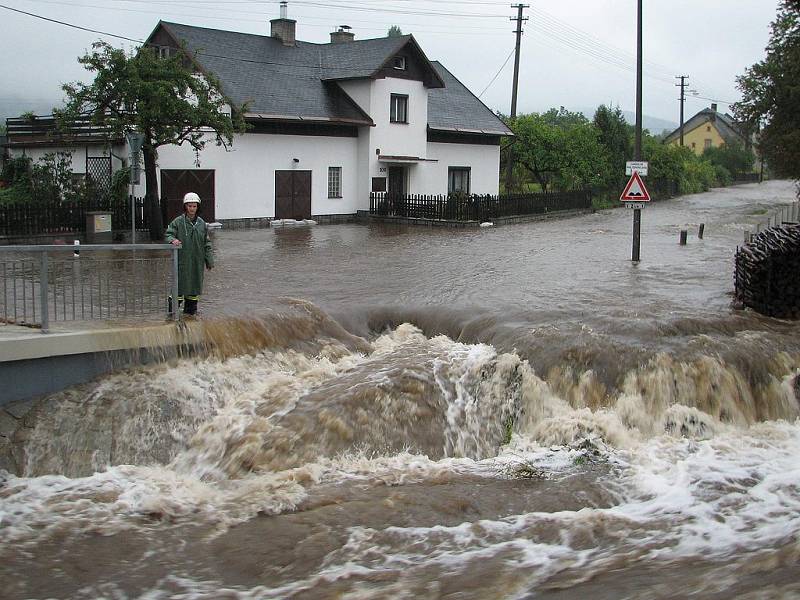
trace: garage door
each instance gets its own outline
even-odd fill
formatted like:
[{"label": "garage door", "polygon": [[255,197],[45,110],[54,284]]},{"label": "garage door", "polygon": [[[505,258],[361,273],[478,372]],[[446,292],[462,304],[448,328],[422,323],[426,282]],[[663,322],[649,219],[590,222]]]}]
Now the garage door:
[{"label": "garage door", "polygon": [[287,171],[279,171],[275,170],[275,192],[275,219],[311,219],[311,171],[301,171],[297,170]]},{"label": "garage door", "polygon": [[189,169],[161,169],[161,195],[162,201],[166,201],[166,209],[167,223],[183,212],[182,199],[187,192],[195,192],[201,197],[200,214],[206,222],[215,222],[215,184],[214,170]]}]

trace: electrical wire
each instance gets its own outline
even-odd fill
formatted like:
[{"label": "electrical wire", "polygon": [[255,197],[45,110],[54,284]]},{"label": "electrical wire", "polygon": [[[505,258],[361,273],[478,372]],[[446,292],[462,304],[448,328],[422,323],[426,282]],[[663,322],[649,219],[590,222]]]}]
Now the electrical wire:
[{"label": "electrical wire", "polygon": [[46,21],[62,25],[84,31],[125,40],[137,43],[143,43],[143,41],[119,35],[101,31],[72,24],[39,15],[0,4],[0,8],[23,14]]},{"label": "electrical wire", "polygon": [[[612,46],[539,9],[533,9],[535,17],[531,24],[538,35],[532,37],[536,43],[543,43],[539,36],[549,38],[572,52],[587,56],[597,63],[602,63],[629,73],[635,71],[635,56]],[[294,4],[327,8],[361,10],[430,16],[485,17],[501,17],[496,15],[432,11],[410,11],[381,8],[355,7],[329,2],[317,2],[313,0],[294,0]],[[0,4],[4,9],[72,28],[141,44],[142,40],[76,25]],[[298,64],[240,58],[199,52],[198,55],[226,60],[237,60],[253,64],[265,64],[298,68],[319,68],[318,64]],[[659,83],[673,85],[671,70],[656,63],[646,63],[657,71],[670,73],[669,77],[646,70],[644,76]],[[200,4],[250,4],[249,0],[221,0],[217,1],[195,0],[191,3],[178,1],[168,4],[189,6]],[[150,13],[157,12],[130,8],[81,5],[90,8],[100,8],[132,12]],[[501,67],[479,96],[483,95],[499,76],[510,59],[510,53]],[[31,0],[48,4],[66,4],[57,0]],[[147,0],[112,0],[116,2],[143,3]],[[248,11],[235,11],[242,14],[267,15]],[[471,3],[485,5],[496,5],[493,3],[475,1]],[[216,16],[211,18],[242,21],[237,19]],[[505,34],[505,29],[497,29],[498,35]],[[319,17],[303,17],[310,19],[322,19]],[[716,101],[710,98],[693,96],[699,98]],[[447,34],[460,34],[451,30]],[[488,28],[480,27],[485,34]],[[408,2],[416,0],[393,0]],[[720,103],[731,104],[720,99]],[[449,4],[444,1],[439,4]]]},{"label": "electrical wire", "polygon": [[515,48],[513,48],[503,63],[494,76],[479,95],[477,96],[479,100],[483,95],[494,82],[500,74],[508,62],[515,51]]}]

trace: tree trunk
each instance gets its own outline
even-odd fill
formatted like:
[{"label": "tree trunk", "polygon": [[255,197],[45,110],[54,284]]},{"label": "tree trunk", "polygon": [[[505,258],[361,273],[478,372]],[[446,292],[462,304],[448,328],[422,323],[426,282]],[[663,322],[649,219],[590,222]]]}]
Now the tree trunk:
[{"label": "tree trunk", "polygon": [[143,151],[145,167],[146,191],[145,205],[149,211],[150,231],[150,237],[151,241],[163,241],[164,235],[164,228],[161,210],[159,200],[159,194],[156,167],[156,163],[157,153],[155,148],[146,143],[143,147]]}]

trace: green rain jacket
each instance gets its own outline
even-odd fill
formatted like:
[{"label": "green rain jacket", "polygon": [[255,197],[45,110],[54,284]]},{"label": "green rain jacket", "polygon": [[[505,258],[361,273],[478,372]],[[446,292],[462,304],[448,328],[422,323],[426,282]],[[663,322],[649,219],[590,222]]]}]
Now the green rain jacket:
[{"label": "green rain jacket", "polygon": [[199,215],[193,222],[184,215],[177,216],[170,224],[166,231],[166,242],[170,243],[177,238],[183,244],[178,251],[178,278],[179,282],[178,290],[179,296],[196,296],[202,293],[204,274],[204,267],[214,267],[213,253],[205,221]]}]

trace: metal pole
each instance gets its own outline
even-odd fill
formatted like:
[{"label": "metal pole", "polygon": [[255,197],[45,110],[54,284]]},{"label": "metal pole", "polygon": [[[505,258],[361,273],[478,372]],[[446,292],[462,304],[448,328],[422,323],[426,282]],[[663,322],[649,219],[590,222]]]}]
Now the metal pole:
[{"label": "metal pole", "polygon": [[135,202],[134,185],[135,184],[131,183],[131,220],[132,218],[131,231],[132,235],[131,240],[131,244],[136,244],[136,217]]},{"label": "metal pole", "polygon": [[[517,17],[512,17],[509,19],[517,21],[517,27],[514,33],[516,34],[515,57],[511,105],[511,119],[513,120],[517,114],[517,106],[518,84],[521,45],[522,23],[528,19],[522,16],[522,10],[530,5],[519,4],[511,6],[518,9]],[[513,141],[509,141],[507,156],[506,183],[505,190],[507,195],[509,193],[513,184]]]},{"label": "metal pole", "polygon": [[680,104],[680,114],[679,137],[679,144],[682,148],[684,145],[684,115],[685,93],[685,86],[686,88],[685,80],[689,77],[685,75],[675,77],[680,80],[680,84],[676,84],[676,86],[680,87],[680,96],[679,100]]},{"label": "metal pole", "polygon": [[42,252],[40,264],[40,299],[41,321],[41,329],[42,333],[49,333],[49,316],[48,305],[49,283],[48,272],[49,268],[47,252]]},{"label": "metal pole", "polygon": [[171,305],[172,311],[171,316],[172,320],[180,321],[180,313],[178,305],[178,248],[173,246],[172,253],[172,301]]},{"label": "metal pole", "polygon": [[[636,116],[635,134],[634,161],[641,161],[642,129],[642,0],[637,0],[637,43]],[[634,209],[633,222],[632,262],[639,262],[640,256],[641,209]]]}]

